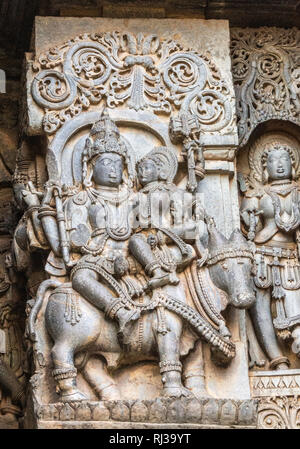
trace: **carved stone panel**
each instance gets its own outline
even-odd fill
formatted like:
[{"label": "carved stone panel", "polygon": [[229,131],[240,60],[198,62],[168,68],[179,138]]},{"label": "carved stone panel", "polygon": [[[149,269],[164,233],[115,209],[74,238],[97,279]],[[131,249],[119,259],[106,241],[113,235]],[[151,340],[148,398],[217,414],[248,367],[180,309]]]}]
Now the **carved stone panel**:
[{"label": "carved stone panel", "polygon": [[271,397],[261,401],[258,406],[258,416],[257,427],[263,429],[300,429],[300,405],[299,396],[290,397],[286,396],[282,396],[280,397]]},{"label": "carved stone panel", "polygon": [[300,73],[299,69],[300,55],[299,51],[300,39],[300,32],[297,28],[287,29],[266,27],[257,29],[243,28],[231,28],[231,45],[232,71],[237,100],[237,110],[238,128],[240,144],[244,145],[248,140],[251,133],[260,123],[273,119],[290,121],[299,125],[300,91],[299,77]]},{"label": "carved stone panel", "polygon": [[252,393],[252,396],[258,398],[265,397],[288,396],[296,396],[300,394],[300,370],[291,369],[289,370],[281,370],[277,372],[271,371],[262,371],[250,372],[250,381]]},{"label": "carved stone panel", "polygon": [[[228,47],[228,29],[225,23],[219,21],[217,27],[214,22],[181,20],[150,21],[144,29],[144,20],[132,19],[125,22],[121,19],[89,19],[87,25],[80,19],[72,19],[71,26],[67,25],[68,19],[59,20],[50,18],[36,18],[36,56],[34,61],[28,55],[28,88],[31,92],[27,100],[30,105],[29,112],[29,133],[39,133],[42,127],[46,133],[52,134],[65,122],[83,111],[92,110],[104,104],[113,109],[125,107],[135,111],[148,111],[168,116],[173,112],[189,112],[197,115],[201,128],[201,143],[221,144],[220,135],[224,136],[222,140],[223,144],[235,144],[236,133],[234,112],[234,96],[229,72],[230,66]],[[52,33],[55,28],[56,46],[49,49],[44,40],[47,33]],[[216,52],[216,42],[212,43],[212,38],[220,40],[221,51]],[[43,115],[34,105],[32,99],[44,111]],[[174,32],[179,25],[180,33]],[[226,40],[221,43],[221,36]]]},{"label": "carved stone panel", "polygon": [[[27,54],[26,77],[26,102],[28,106],[28,133],[43,135],[31,155],[29,167],[47,168],[48,178],[41,182],[43,170],[32,173],[23,169],[27,162],[26,145],[21,148],[15,178],[17,191],[25,212],[15,231],[14,250],[17,266],[31,282],[33,263],[39,260],[46,279],[40,280],[30,292],[26,333],[34,367],[26,426],[73,427],[87,421],[90,427],[114,426],[121,421],[130,427],[157,420],[155,402],[161,396],[168,399],[159,403],[165,424],[186,423],[190,416],[195,426],[253,426],[256,419],[256,401],[251,401],[246,351],[244,312],[255,300],[250,275],[253,263],[253,250],[238,229],[239,217],[234,162],[237,137],[233,89],[230,72],[228,24],[224,22],[182,21],[168,21],[151,21],[146,29],[142,20],[74,19],[69,29],[65,19],[36,19],[35,54]],[[56,32],[53,47],[46,46],[45,34],[53,32],[53,26]]]}]

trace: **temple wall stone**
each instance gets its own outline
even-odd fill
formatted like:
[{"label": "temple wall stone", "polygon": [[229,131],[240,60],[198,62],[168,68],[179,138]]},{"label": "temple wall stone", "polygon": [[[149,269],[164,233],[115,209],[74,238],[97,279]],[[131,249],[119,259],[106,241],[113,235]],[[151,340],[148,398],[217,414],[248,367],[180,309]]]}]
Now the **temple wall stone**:
[{"label": "temple wall stone", "polygon": [[[58,1],[59,10],[41,9],[30,30],[32,43],[17,59],[13,52],[0,53],[0,68],[6,72],[6,93],[0,93],[0,409],[0,428],[50,428],[139,429],[298,428],[300,362],[299,183],[300,165],[299,29],[266,26],[259,28],[237,27],[227,20],[205,19],[205,5],[187,11],[183,19],[160,3],[144,14],[139,6],[102,5],[62,7]],[[161,192],[175,194],[167,226],[137,227],[125,220],[125,200],[135,201],[158,191],[161,198],[147,205],[147,212],[163,213],[167,203]],[[99,161],[107,157],[120,179],[116,189],[107,186]],[[197,225],[196,238],[174,232],[177,211],[184,215],[183,226]],[[157,167],[150,189],[142,177],[143,164]],[[193,199],[180,210],[179,191]],[[141,208],[136,215],[138,220],[147,215]],[[119,228],[111,226],[116,213]]]}]

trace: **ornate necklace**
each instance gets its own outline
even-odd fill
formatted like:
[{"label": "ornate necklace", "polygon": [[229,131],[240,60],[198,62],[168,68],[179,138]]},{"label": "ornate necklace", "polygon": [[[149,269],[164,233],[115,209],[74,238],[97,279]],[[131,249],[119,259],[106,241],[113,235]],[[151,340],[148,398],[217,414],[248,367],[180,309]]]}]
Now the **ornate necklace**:
[{"label": "ornate necklace", "polygon": [[[104,208],[105,214],[105,228],[108,235],[111,239],[118,241],[125,241],[130,237],[131,233],[131,228],[129,224],[128,217],[127,209],[125,211],[121,204],[126,200],[127,200],[130,194],[129,190],[126,188],[121,192],[118,188],[114,191],[108,187],[103,188],[102,185],[101,191],[91,188],[88,189],[88,192],[93,198],[92,202],[100,204]],[[122,214],[119,221],[120,225],[114,224],[114,218],[116,213],[116,209],[118,209],[118,214]],[[109,203],[115,206],[114,211],[109,207]]]},{"label": "ornate necklace", "polygon": [[276,224],[279,229],[283,231],[288,232],[295,230],[300,224],[300,212],[298,202],[298,191],[297,186],[291,186],[292,204],[292,212],[288,219],[281,219],[281,204],[280,199],[277,192],[270,189],[272,188],[267,189],[267,192],[271,198],[275,213],[274,219]]},{"label": "ornate necklace", "polygon": [[173,190],[173,183],[167,182],[158,181],[154,181],[148,184],[139,191],[142,193],[151,193],[157,190]]},{"label": "ornate necklace", "polygon": [[126,186],[119,188],[113,188],[105,186],[101,186],[101,189],[89,188],[88,187],[88,192],[92,197],[93,198],[93,202],[97,202],[98,199],[103,199],[101,200],[107,201],[114,204],[122,203],[123,202],[129,198],[130,192],[127,188]]},{"label": "ornate necklace", "polygon": [[153,181],[147,185],[139,191],[140,193],[147,194],[146,212],[147,216],[146,217],[143,213],[143,218],[149,218],[151,215],[151,194],[155,192],[156,191],[163,191],[161,190],[169,191],[173,191],[174,184],[169,182],[155,181]]}]

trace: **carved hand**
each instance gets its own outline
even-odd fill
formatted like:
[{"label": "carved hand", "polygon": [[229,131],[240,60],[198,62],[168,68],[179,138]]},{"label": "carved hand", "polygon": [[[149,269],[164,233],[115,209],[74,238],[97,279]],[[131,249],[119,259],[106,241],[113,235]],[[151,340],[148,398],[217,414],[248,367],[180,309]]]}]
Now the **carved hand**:
[{"label": "carved hand", "polygon": [[51,182],[47,182],[45,185],[45,193],[43,198],[42,203],[43,206],[48,205],[50,204],[51,200],[53,197],[53,192],[55,188],[59,188],[61,187]]},{"label": "carved hand", "polygon": [[25,203],[29,208],[35,206],[40,206],[40,201],[38,195],[34,193],[32,193],[28,190],[22,190],[22,193],[23,199]]},{"label": "carved hand", "polygon": [[256,198],[250,198],[252,199],[247,198],[242,202],[241,209],[241,217],[248,228],[250,225],[250,217],[256,216],[255,217],[255,224],[257,225],[259,218],[259,216],[258,216],[261,211],[258,210],[259,206],[258,202]]},{"label": "carved hand", "polygon": [[156,236],[157,235],[151,234],[150,234],[147,239],[148,244],[150,245],[152,249],[155,248],[158,242],[158,240]]}]

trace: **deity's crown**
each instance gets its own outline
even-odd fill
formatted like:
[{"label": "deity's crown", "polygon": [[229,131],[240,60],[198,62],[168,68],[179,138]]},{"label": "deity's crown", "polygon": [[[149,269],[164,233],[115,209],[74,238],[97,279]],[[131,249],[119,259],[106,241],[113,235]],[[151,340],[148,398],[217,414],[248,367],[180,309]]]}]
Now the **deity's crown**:
[{"label": "deity's crown", "polygon": [[157,166],[163,166],[166,171],[166,181],[172,182],[176,174],[178,166],[177,157],[175,153],[171,148],[163,146],[155,147],[149,152],[140,159],[137,164],[138,165],[149,159],[153,161]]},{"label": "deity's crown", "polygon": [[116,153],[122,156],[126,157],[127,151],[125,144],[121,141],[120,134],[119,130],[114,121],[110,118],[108,113],[106,109],[104,108],[98,121],[94,123],[91,129],[89,136],[86,140],[86,143],[84,152],[84,156],[86,160],[90,160],[99,155],[110,152]]},{"label": "deity's crown", "polygon": [[94,123],[87,138],[82,156],[82,167],[83,183],[87,186],[91,185],[92,171],[88,164],[93,165],[98,156],[105,153],[115,153],[124,157],[126,168],[127,166],[128,178],[128,185],[132,188],[135,178],[135,168],[134,155],[129,150],[126,143],[122,141],[119,130],[114,121],[110,118],[106,109],[104,108],[98,121]]}]

